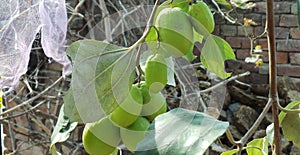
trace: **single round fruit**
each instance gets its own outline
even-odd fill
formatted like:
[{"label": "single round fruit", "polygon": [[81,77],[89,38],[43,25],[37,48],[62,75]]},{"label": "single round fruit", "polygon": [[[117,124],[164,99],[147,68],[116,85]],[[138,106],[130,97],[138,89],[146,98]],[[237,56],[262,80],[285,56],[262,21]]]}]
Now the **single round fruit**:
[{"label": "single round fruit", "polygon": [[173,8],[165,8],[161,10],[156,19],[155,24],[156,28],[158,29],[160,45],[158,49],[158,53],[160,53],[165,57],[173,56],[178,57],[185,55],[190,51],[193,49],[193,28],[191,23],[189,19],[189,15],[180,9],[180,8],[175,7]]},{"label": "single round fruit", "polygon": [[147,87],[148,87],[150,92],[157,93],[159,92],[166,86],[167,82],[167,69],[166,62],[163,56],[159,54],[157,54],[153,57],[151,57],[147,60],[145,68],[145,83]]},{"label": "single round fruit", "polygon": [[191,16],[191,21],[194,28],[199,34],[206,36],[213,32],[214,31],[214,27],[215,25],[213,16],[209,7],[203,2],[200,1],[195,4],[192,4],[189,8],[188,14]]},{"label": "single round fruit", "polygon": [[166,100],[162,93],[158,92],[160,93],[150,93],[151,97],[151,100],[146,104],[144,104],[142,109],[141,116],[142,116],[146,117],[149,121],[153,121],[157,116],[166,112],[167,111],[167,107]]},{"label": "single round fruit", "polygon": [[85,126],[82,137],[83,143],[83,145],[87,153],[91,155],[108,155],[115,151],[117,147],[121,140],[120,135],[120,131],[118,127],[114,126],[108,117],[105,117],[100,120],[94,123],[89,123]]},{"label": "single round fruit", "polygon": [[146,132],[150,125],[150,124],[147,119],[146,119],[142,117],[138,117],[136,121],[131,125],[127,128],[121,128],[120,131],[121,138],[125,146],[132,152],[134,152],[136,148],[136,146],[144,137]]},{"label": "single round fruit", "polygon": [[145,117],[151,122],[159,115],[165,113],[166,113],[167,109],[167,103],[165,102],[161,105],[160,109],[157,109],[159,110],[154,113]]},{"label": "single round fruit", "polygon": [[161,5],[159,5],[155,13],[154,20],[155,22],[156,18],[161,11],[162,10],[165,8],[171,8],[181,3],[187,2],[189,0],[166,0],[168,1],[164,1]]},{"label": "single round fruit", "polygon": [[150,92],[149,94],[149,89],[146,85],[144,81],[142,81],[139,86],[140,89],[143,97],[143,104],[144,104],[148,103],[151,99]]},{"label": "single round fruit", "polygon": [[142,109],[143,102],[143,98],[141,90],[135,85],[133,85],[128,96],[110,115],[110,120],[111,118],[112,122],[119,126],[123,127],[127,127],[133,123],[137,118],[140,114]]}]

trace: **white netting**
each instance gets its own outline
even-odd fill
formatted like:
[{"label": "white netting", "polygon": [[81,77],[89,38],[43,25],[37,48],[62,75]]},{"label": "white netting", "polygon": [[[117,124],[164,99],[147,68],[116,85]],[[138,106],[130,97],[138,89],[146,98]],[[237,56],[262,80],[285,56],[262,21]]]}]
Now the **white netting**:
[{"label": "white netting", "polygon": [[21,75],[26,73],[32,44],[37,33],[41,30],[42,39],[41,37],[43,50],[47,56],[64,65],[63,74],[69,74],[71,71],[71,65],[66,55],[64,46],[67,26],[67,17],[64,0],[0,0],[0,73],[0,89],[6,87],[13,88],[18,82]]}]

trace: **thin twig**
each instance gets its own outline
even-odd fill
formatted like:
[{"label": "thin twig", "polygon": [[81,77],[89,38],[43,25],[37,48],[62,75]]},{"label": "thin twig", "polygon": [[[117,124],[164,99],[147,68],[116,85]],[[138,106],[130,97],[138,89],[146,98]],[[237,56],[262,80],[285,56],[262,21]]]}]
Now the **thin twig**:
[{"label": "thin twig", "polygon": [[104,0],[99,0],[100,8],[102,11],[102,16],[104,19],[105,31],[106,41],[108,42],[112,42],[113,40],[111,30],[111,26],[110,22],[109,13],[108,11],[105,3]]},{"label": "thin twig", "polygon": [[51,136],[51,132],[40,120],[35,118],[33,115],[29,115],[30,119],[35,123],[36,123],[36,125],[40,127],[43,131],[45,131],[46,134],[50,137]]},{"label": "thin twig", "polygon": [[72,13],[72,14],[68,20],[67,22],[68,26],[73,19],[74,19],[75,15],[76,15],[80,14],[78,13],[79,9],[85,2],[85,0],[80,0],[78,4],[76,6],[73,12]]},{"label": "thin twig", "polygon": [[45,100],[42,101],[33,107],[21,113],[13,115],[10,115],[6,117],[0,118],[0,122],[4,120],[13,118],[21,116],[28,113],[29,112],[33,110],[41,105],[47,101]]},{"label": "thin twig", "polygon": [[3,116],[11,113],[24,106],[31,103],[32,102],[40,97],[48,91],[63,79],[62,75],[60,78],[59,78],[52,84],[44,90],[35,96],[18,105],[11,108],[5,111],[1,114],[0,115],[1,116]]},{"label": "thin twig", "polygon": [[232,77],[221,82],[211,87],[204,90],[201,90],[200,93],[207,93],[212,91],[218,88],[219,87],[224,85],[231,81],[244,76],[247,76],[251,74],[248,70],[247,72],[233,76]]},{"label": "thin twig", "polygon": [[236,19],[234,20],[229,17],[226,15],[224,13],[220,8],[216,1],[214,0],[212,0],[213,4],[214,4],[218,11],[221,15],[222,16],[231,23],[234,24],[238,21]]},{"label": "thin twig", "polygon": [[154,19],[155,13],[159,5],[158,5],[160,1],[161,0],[156,0],[156,3],[155,1],[154,7],[150,15],[150,17],[147,23],[146,28],[144,32],[142,37],[135,43],[129,48],[133,49],[139,46],[139,44],[143,43],[145,40],[145,39],[150,31],[150,29],[152,25]]}]

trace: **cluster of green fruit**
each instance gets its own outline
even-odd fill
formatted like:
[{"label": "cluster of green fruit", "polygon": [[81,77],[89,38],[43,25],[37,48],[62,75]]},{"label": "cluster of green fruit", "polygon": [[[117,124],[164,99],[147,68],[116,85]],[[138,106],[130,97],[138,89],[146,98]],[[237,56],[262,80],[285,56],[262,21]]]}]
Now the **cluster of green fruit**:
[{"label": "cluster of green fruit", "polygon": [[158,36],[154,37],[150,35],[147,36],[146,41],[151,51],[155,51],[154,55],[150,56],[146,63],[145,72],[145,81],[140,82],[131,86],[129,94],[109,116],[103,118],[95,123],[87,124],[83,133],[83,142],[85,150],[92,155],[108,155],[115,151],[117,146],[122,142],[131,152],[135,151],[137,143],[143,139],[152,121],[159,115],[166,112],[167,110],[166,100],[160,91],[167,85],[167,67],[165,59],[166,57],[175,56],[177,57],[186,55],[193,50],[194,42],[194,34],[195,30],[199,35],[205,36],[211,33],[214,28],[214,21],[211,14],[199,14],[204,11],[210,12],[208,6],[203,2],[198,1],[195,3],[191,0],[171,0],[171,2],[167,1],[158,7],[154,21],[155,30],[154,34],[158,34]]},{"label": "cluster of green fruit", "polygon": [[208,6],[204,2],[191,0],[169,0],[160,5],[157,10],[154,20],[155,31],[158,36],[154,37],[153,36],[146,38],[146,40],[150,50],[159,53],[165,57],[173,56],[178,57],[186,55],[192,52],[194,45],[194,37],[195,32],[202,36],[206,36],[213,32],[214,28],[214,22],[213,17]]},{"label": "cluster of green fruit", "polygon": [[149,58],[146,64],[145,73],[145,81],[132,85],[129,94],[110,115],[94,123],[86,125],[83,134],[83,142],[85,150],[92,155],[108,155],[115,151],[121,140],[130,152],[134,152],[137,144],[137,143],[143,139],[146,132],[149,127],[151,122],[155,119],[155,117],[167,111],[166,99],[160,91],[164,88],[167,82],[167,67],[164,58],[158,54]]}]

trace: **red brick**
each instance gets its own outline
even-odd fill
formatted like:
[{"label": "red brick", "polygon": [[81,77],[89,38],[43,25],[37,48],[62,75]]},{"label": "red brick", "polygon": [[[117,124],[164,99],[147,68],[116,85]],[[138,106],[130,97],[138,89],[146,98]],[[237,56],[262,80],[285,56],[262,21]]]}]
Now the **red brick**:
[{"label": "red brick", "polygon": [[280,39],[284,39],[289,38],[289,28],[276,27],[275,30],[275,37]]},{"label": "red brick", "polygon": [[277,50],[280,51],[296,52],[300,52],[300,40],[278,40],[277,43]]},{"label": "red brick", "polygon": [[298,26],[298,21],[297,16],[293,15],[281,15],[279,23],[279,26],[287,27]]},{"label": "red brick", "polygon": [[290,31],[291,37],[294,39],[300,39],[300,30],[297,28],[291,28]]},{"label": "red brick", "polygon": [[[279,23],[280,19],[279,15],[274,15],[274,21],[275,19],[274,23],[275,21],[275,26],[279,26]],[[266,16],[263,16],[262,19],[263,19],[262,22],[262,26],[265,26],[266,22]]]},{"label": "red brick", "polygon": [[220,30],[222,35],[227,36],[236,36],[237,34],[237,26],[231,25],[221,25]]},{"label": "red brick", "polygon": [[244,14],[244,17],[252,20],[257,23],[258,26],[262,25],[262,15],[261,14],[253,13],[247,13],[249,14]]},{"label": "red brick", "polygon": [[243,60],[247,57],[250,56],[250,50],[248,49],[238,49],[236,53],[236,55],[237,59],[242,60]]},{"label": "red brick", "polygon": [[297,15],[298,14],[298,10],[297,3],[293,3],[291,6],[291,13]]},{"label": "red brick", "polygon": [[294,85],[298,88],[298,91],[300,91],[300,78],[290,78],[290,79]]},{"label": "red brick", "polygon": [[290,59],[290,63],[293,64],[295,64],[300,65],[300,53],[290,53],[289,55]]},{"label": "red brick", "polygon": [[278,71],[278,75],[282,75],[294,77],[300,77],[300,66],[298,65],[292,65],[286,64],[284,65],[278,65],[277,69]]},{"label": "red brick", "polygon": [[246,48],[250,49],[251,45],[250,44],[250,39],[246,38],[241,38],[242,48]]},{"label": "red brick", "polygon": [[274,9],[276,14],[279,13],[291,13],[291,4],[284,1],[285,2],[275,2],[274,5]]},{"label": "red brick", "polygon": [[226,41],[229,43],[232,48],[241,48],[242,47],[242,43],[241,38],[235,37],[226,37]]},{"label": "red brick", "polygon": [[254,27],[239,26],[238,25],[237,30],[238,36],[246,37],[253,34],[254,32]]},{"label": "red brick", "polygon": [[263,50],[268,50],[268,40],[266,39],[261,39],[258,41],[258,45],[261,45]]},{"label": "red brick", "polygon": [[[288,53],[282,52],[277,52],[276,55],[277,63],[279,64],[283,64],[288,63]],[[269,62],[268,52],[264,52],[262,53],[263,57],[263,61],[265,62]]]},{"label": "red brick", "polygon": [[258,26],[260,27],[255,27],[254,30],[254,35],[257,36],[261,35],[265,30],[265,27]]},{"label": "red brick", "polygon": [[[276,14],[283,13],[290,13],[291,11],[291,7],[290,3],[284,2],[275,2],[274,5],[274,10]],[[255,11],[259,13],[265,13],[266,11],[266,2],[256,2],[256,8],[255,6],[256,10]]]}]

